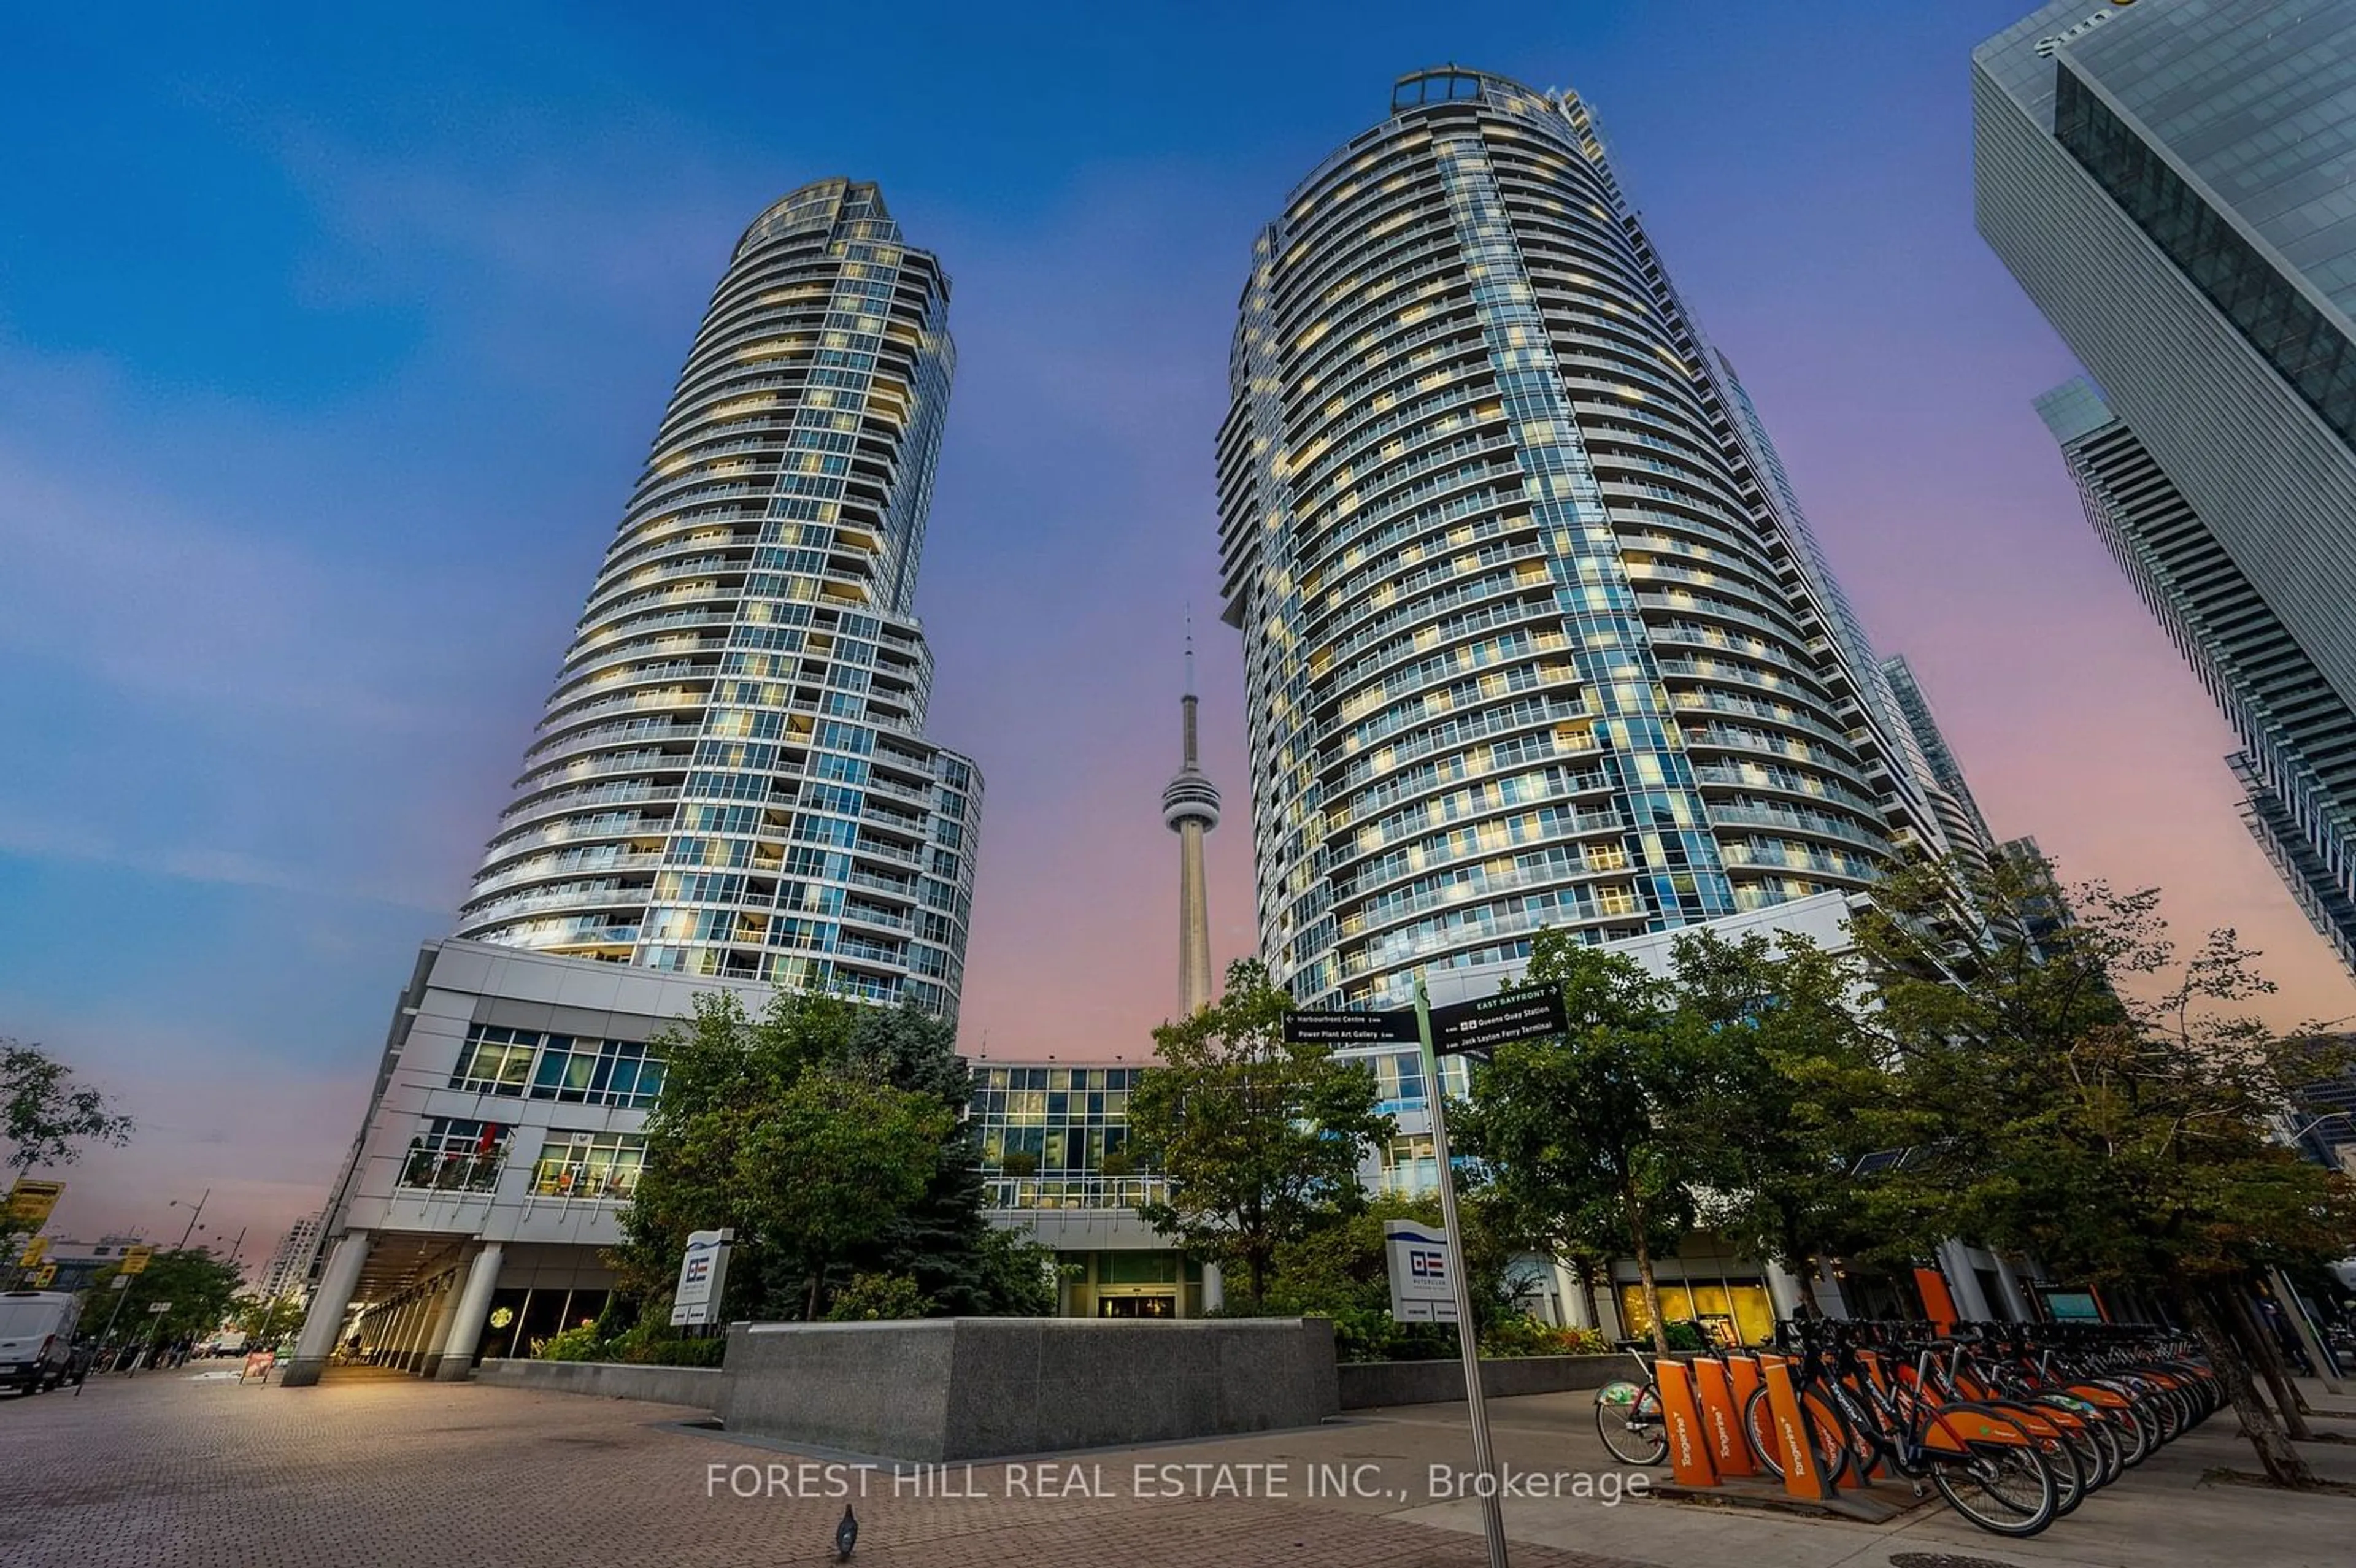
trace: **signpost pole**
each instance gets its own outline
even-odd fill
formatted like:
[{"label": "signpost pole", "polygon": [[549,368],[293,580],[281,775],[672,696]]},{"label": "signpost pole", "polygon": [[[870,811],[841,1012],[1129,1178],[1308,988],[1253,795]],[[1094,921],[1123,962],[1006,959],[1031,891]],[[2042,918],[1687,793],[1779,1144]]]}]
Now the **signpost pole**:
[{"label": "signpost pole", "polygon": [[1489,1568],[1508,1568],[1500,1497],[1501,1484],[1495,1470],[1478,1356],[1464,1235],[1459,1217],[1448,1139],[1439,1059],[1435,1052],[1429,1000],[1421,970],[1416,976],[1414,1009],[1426,1086],[1443,1223],[1453,1254],[1451,1268],[1466,1382],[1468,1408]]},{"label": "signpost pole", "polygon": [[[119,1273],[114,1277],[112,1288],[115,1297],[112,1308],[92,1353],[92,1370],[97,1357],[111,1339],[114,1325],[128,1293],[129,1276]],[[87,1375],[84,1379],[77,1381],[74,1397],[79,1398]]]}]

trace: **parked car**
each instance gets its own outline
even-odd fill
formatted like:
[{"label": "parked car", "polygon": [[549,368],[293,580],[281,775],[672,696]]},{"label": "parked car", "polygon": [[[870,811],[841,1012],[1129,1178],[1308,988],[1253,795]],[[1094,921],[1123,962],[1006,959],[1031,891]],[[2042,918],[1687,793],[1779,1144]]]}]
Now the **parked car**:
[{"label": "parked car", "polygon": [[72,1369],[74,1331],[80,1316],[80,1297],[71,1294],[56,1292],[12,1291],[0,1295],[0,1384],[25,1393],[44,1392],[68,1381]]}]

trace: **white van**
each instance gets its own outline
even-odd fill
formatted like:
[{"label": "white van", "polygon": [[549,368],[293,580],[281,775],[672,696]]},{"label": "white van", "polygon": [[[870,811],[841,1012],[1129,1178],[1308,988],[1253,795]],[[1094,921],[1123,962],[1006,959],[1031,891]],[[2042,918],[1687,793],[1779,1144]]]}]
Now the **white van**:
[{"label": "white van", "polygon": [[0,1294],[0,1384],[26,1393],[43,1392],[65,1382],[72,1359],[73,1336],[80,1314],[80,1299],[76,1295],[55,1292],[13,1291]]}]

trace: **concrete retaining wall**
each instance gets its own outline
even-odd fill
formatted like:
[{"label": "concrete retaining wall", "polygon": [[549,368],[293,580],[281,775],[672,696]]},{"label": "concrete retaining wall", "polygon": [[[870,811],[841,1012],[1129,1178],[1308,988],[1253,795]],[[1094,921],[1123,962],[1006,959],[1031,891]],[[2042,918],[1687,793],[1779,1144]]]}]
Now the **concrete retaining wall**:
[{"label": "concrete retaining wall", "polygon": [[956,1318],[875,1323],[731,1325],[726,1384],[718,1413],[728,1429],[889,1458],[936,1462],[990,1458],[1312,1425],[1340,1410],[1331,1322],[1322,1319],[1132,1320]]},{"label": "concrete retaining wall", "polygon": [[[1461,1360],[1346,1363],[1338,1367],[1339,1402],[1346,1409],[1462,1401],[1465,1397],[1465,1381]],[[1615,1380],[1636,1376],[1636,1363],[1624,1354],[1494,1359],[1481,1361],[1483,1394],[1493,1398],[1597,1388]]]},{"label": "concrete retaining wall", "polygon": [[486,1359],[476,1371],[476,1381],[495,1385],[645,1401],[712,1410],[718,1406],[727,1374],[723,1369],[679,1367],[616,1363],[553,1361],[519,1359]]}]

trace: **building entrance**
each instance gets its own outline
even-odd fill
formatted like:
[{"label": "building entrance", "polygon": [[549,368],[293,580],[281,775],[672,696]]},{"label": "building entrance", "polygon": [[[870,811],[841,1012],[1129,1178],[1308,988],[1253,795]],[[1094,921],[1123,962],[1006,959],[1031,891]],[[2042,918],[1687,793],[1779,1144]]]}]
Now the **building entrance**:
[{"label": "building entrance", "polygon": [[1098,1317],[1108,1318],[1173,1318],[1177,1316],[1175,1293],[1100,1294],[1098,1302]]}]

